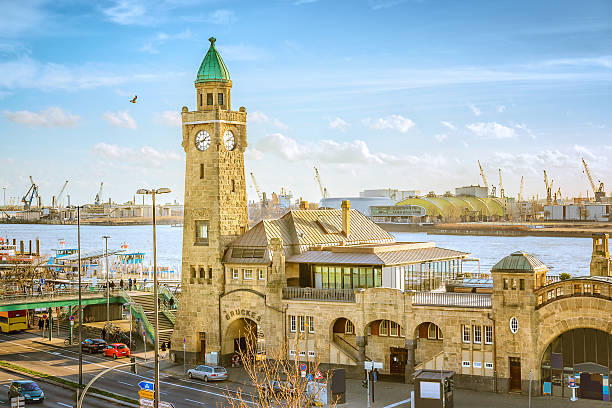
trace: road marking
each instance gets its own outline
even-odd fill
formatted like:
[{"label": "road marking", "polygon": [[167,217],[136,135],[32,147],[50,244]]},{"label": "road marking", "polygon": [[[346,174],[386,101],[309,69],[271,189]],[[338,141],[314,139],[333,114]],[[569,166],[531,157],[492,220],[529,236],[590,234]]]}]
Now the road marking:
[{"label": "road marking", "polygon": [[19,353],[16,354],[18,355],[25,358],[29,358],[30,357]]},{"label": "road marking", "polygon": [[392,408],[409,403],[411,400],[411,398],[408,398],[408,399],[391,404],[384,407],[385,408]]},{"label": "road marking", "polygon": [[58,404],[65,407],[72,408],[72,405],[66,404],[67,403],[57,402],[57,404]]},{"label": "road marking", "polygon": [[119,383],[130,386],[130,387],[134,385],[131,384],[123,381],[116,381]]},{"label": "road marking", "polygon": [[185,401],[187,401],[203,405],[205,405],[205,403],[198,401],[193,400],[191,399],[185,398]]}]

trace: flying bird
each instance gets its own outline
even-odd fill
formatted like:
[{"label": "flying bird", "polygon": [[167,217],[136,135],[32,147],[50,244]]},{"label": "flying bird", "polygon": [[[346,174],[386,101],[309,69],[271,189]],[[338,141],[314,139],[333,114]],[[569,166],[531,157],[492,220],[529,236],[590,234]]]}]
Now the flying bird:
[{"label": "flying bird", "polygon": [[137,95],[135,95],[133,99],[130,100],[131,103],[136,103],[137,99]]}]

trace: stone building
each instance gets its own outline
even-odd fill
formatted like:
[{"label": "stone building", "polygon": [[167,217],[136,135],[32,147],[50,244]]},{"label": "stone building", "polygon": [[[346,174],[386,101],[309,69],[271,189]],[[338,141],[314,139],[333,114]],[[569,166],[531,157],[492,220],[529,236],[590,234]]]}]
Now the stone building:
[{"label": "stone building", "polygon": [[182,294],[172,342],[171,359],[183,362],[183,340],[188,364],[217,360],[224,365],[243,347],[249,334],[258,339],[257,353],[264,357],[267,350],[281,349],[303,361],[320,360],[325,367],[344,367],[349,375],[362,376],[364,360],[383,361],[382,374],[410,381],[415,368],[454,369],[457,385],[482,390],[528,392],[530,377],[533,392],[567,395],[567,375],[581,373],[581,389],[593,398],[602,399],[612,364],[612,320],[610,316],[612,281],[611,276],[583,277],[558,282],[547,276],[547,267],[534,256],[518,251],[500,260],[490,271],[488,285],[462,286],[467,253],[438,247],[429,242],[399,242],[345,201],[339,210],[292,210],[277,220],[263,220],[248,230],[244,158],[246,145],[246,109],[231,111],[231,80],[211,37],[211,45],[198,72],[196,82],[196,111],[182,108],[183,144],[186,156]]}]

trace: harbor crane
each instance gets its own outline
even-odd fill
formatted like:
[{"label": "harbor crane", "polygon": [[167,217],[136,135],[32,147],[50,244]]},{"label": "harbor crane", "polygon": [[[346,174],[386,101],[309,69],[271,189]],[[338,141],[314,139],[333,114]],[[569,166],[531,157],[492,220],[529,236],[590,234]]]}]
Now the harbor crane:
[{"label": "harbor crane", "polygon": [[518,199],[519,202],[523,200],[523,188],[524,176],[521,176],[520,186],[519,190]]},{"label": "harbor crane", "polygon": [[551,195],[552,186],[553,182],[552,182],[549,184],[547,175],[546,170],[543,170],[544,176],[544,181],[546,189],[546,204],[549,205],[552,203],[552,193]]},{"label": "harbor crane", "polygon": [[30,188],[29,189],[24,196],[21,201],[24,203],[24,210],[27,210],[31,208],[33,200],[35,196],[39,201],[40,198],[38,194],[38,187],[34,182],[32,176],[29,176],[31,184]]},{"label": "harbor crane", "polygon": [[266,198],[264,193],[262,193],[260,188],[253,173],[251,171],[250,175],[253,182],[254,187],[257,193],[259,199],[260,207],[264,208],[265,207],[267,206]]},{"label": "harbor crane", "polygon": [[319,172],[316,166],[314,167],[315,173],[315,177],[321,192],[322,198],[327,198],[328,196],[328,191],[326,187],[324,187],[322,182],[320,176]]},{"label": "harbor crane", "polygon": [[500,198],[504,199],[505,197],[505,195],[502,180],[502,174],[501,169],[498,169],[499,173],[499,184],[500,194]]},{"label": "harbor crane", "polygon": [[53,201],[52,206],[54,208],[59,208],[61,204],[61,199],[65,190],[66,187],[69,181],[67,180],[66,180],[57,196],[58,197],[53,197]]},{"label": "harbor crane", "polygon": [[103,182],[101,182],[99,190],[95,197],[94,204],[97,205],[101,205],[102,201]]},{"label": "harbor crane", "polygon": [[[481,176],[485,187],[489,187],[484,171],[479,160],[478,159],[478,164]],[[495,197],[496,193],[496,188],[493,184],[491,187],[491,192],[490,197]]]},{"label": "harbor crane", "polygon": [[595,201],[600,202],[603,197],[605,197],[604,184],[604,183],[599,180],[598,179],[599,185],[598,189],[594,182],[592,177],[588,166],[584,158],[580,158],[582,159],[582,163],[589,182],[593,191],[595,199]]}]

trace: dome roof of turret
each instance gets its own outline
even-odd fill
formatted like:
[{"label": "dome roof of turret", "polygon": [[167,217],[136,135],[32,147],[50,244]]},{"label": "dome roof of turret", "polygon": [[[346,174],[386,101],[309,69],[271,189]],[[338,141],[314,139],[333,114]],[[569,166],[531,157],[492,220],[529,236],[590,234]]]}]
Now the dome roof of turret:
[{"label": "dome roof of turret", "polygon": [[200,66],[195,83],[218,82],[230,82],[230,77],[229,72],[214,44],[216,40],[213,36],[209,40],[211,44],[209,49],[204,58]]},{"label": "dome roof of turret", "polygon": [[493,272],[510,272],[523,273],[536,272],[544,270],[548,270],[548,268],[545,264],[535,257],[523,251],[517,251],[505,257],[494,265],[491,270]]}]

